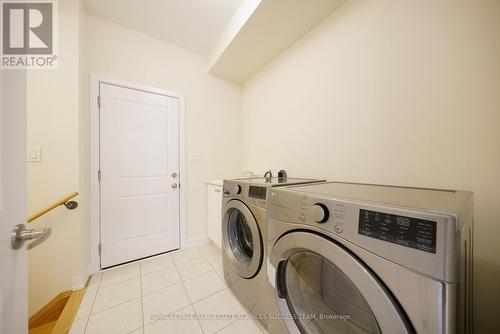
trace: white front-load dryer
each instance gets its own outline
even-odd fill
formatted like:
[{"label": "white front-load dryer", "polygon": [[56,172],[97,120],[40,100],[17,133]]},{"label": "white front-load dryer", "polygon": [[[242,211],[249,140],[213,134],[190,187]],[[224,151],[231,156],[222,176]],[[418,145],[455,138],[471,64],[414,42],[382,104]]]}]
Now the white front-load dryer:
[{"label": "white front-load dryer", "polygon": [[313,185],[271,190],[269,212],[268,272],[274,316],[269,325],[269,334],[364,333],[428,333],[445,334],[471,332],[471,295],[472,196],[470,192],[341,183],[323,183]]}]

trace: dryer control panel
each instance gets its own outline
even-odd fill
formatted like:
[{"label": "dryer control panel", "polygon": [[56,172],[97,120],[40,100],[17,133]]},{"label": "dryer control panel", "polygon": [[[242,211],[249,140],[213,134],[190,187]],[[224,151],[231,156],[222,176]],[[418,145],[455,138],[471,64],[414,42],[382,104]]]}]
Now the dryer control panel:
[{"label": "dryer control panel", "polygon": [[360,209],[358,231],[359,234],[370,237],[432,253],[436,253],[436,221],[427,220],[416,218],[385,213],[381,212]]},{"label": "dryer control panel", "polygon": [[[323,194],[316,194],[294,191],[294,188],[270,190],[268,195],[270,224],[268,231],[280,231],[281,226],[314,230],[318,233],[322,233],[340,242],[355,245],[380,257],[430,276],[451,282],[457,280],[457,241],[458,222],[457,215],[451,212],[439,212],[417,208],[395,206],[389,203],[380,203],[347,198],[337,198]],[[274,239],[275,235],[270,235],[269,240]]]}]

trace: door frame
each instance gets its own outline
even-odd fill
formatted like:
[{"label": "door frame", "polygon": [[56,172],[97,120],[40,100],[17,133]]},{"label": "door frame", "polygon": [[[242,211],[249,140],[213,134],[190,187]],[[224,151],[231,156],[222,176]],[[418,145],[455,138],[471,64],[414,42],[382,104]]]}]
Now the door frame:
[{"label": "door frame", "polygon": [[90,260],[86,271],[89,276],[97,273],[101,270],[100,263],[100,256],[98,250],[100,239],[100,195],[98,173],[100,163],[99,154],[100,143],[99,136],[100,132],[99,111],[97,103],[97,99],[99,95],[99,85],[103,83],[141,91],[163,95],[179,99],[179,185],[180,196],[179,200],[180,246],[181,249],[186,247],[186,173],[185,138],[185,117],[184,96],[181,94],[131,82],[109,78],[91,73],[89,83],[89,127],[90,131],[89,136],[90,145],[89,160],[89,178],[90,188],[89,193],[90,225],[89,234],[90,256]]}]

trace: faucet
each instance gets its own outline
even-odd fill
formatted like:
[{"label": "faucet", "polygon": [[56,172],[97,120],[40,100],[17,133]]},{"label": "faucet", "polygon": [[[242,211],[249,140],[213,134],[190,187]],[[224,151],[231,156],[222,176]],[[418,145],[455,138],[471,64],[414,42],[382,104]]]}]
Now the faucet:
[{"label": "faucet", "polygon": [[271,170],[267,170],[269,171],[265,172],[264,177],[266,180],[266,182],[271,182],[272,176],[272,172]]}]

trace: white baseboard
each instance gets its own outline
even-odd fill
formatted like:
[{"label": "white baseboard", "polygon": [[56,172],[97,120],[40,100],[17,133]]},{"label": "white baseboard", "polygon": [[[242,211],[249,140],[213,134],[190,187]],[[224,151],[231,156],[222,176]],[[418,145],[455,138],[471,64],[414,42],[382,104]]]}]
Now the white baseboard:
[{"label": "white baseboard", "polygon": [[87,278],[88,280],[88,275],[84,274],[84,275],[72,277],[72,291],[78,290],[84,288],[86,284]]},{"label": "white baseboard", "polygon": [[88,265],[85,270],[86,279],[85,282],[86,285],[87,280],[92,276],[100,272],[100,268],[95,268],[91,265]]},{"label": "white baseboard", "polygon": [[204,236],[200,236],[187,239],[186,244],[186,248],[191,248],[196,247],[201,245],[206,244],[210,242],[208,235],[202,235]]}]

